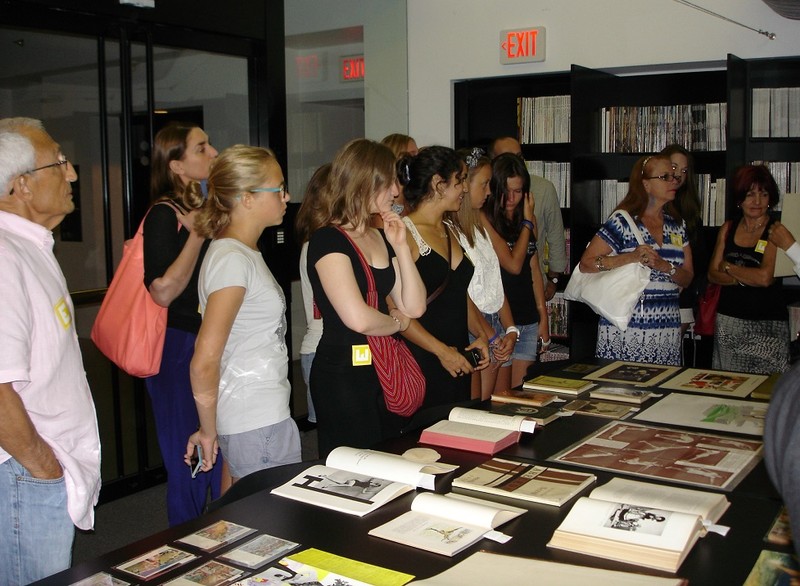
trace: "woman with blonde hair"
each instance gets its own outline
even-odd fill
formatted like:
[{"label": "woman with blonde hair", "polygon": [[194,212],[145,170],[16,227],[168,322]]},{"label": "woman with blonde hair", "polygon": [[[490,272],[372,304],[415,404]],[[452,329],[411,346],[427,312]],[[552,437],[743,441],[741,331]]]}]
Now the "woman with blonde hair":
[{"label": "woman with blonde hair", "polygon": [[206,133],[197,125],[174,122],[167,125],[156,134],[153,147],[151,179],[151,198],[156,203],[147,214],[143,228],[144,268],[144,282],[155,302],[168,309],[165,342],[159,374],[144,379],[152,406],[158,440],[167,477],[167,515],[171,526],[194,519],[203,513],[208,497],[217,498],[221,492],[222,466],[217,467],[212,473],[193,478],[183,461],[186,437],[197,428],[198,420],[191,389],[189,369],[201,320],[198,310],[197,284],[199,269],[208,245],[207,240],[194,229],[194,222],[204,198],[199,184],[208,178],[210,167],[217,154]]},{"label": "woman with blonde hair", "polygon": [[[405,227],[397,214],[391,211],[391,203],[398,190],[394,154],[384,145],[365,139],[358,139],[343,145],[332,162],[325,195],[320,198],[319,224],[310,226],[307,268],[316,303],[325,325],[311,368],[310,384],[317,417],[319,452],[323,458],[336,446],[368,447],[399,432],[405,423],[405,419],[388,411],[378,375],[372,363],[367,337],[392,336],[407,328],[411,317],[419,317],[425,311],[425,290],[410,254]],[[374,278],[377,308],[367,303],[368,279],[360,254]],[[381,215],[384,227],[381,231],[370,226],[373,215]],[[391,298],[395,308],[388,310],[387,297]]]},{"label": "woman with blonde hair", "polygon": [[196,229],[202,235],[213,239],[202,265],[199,282],[199,301],[203,319],[191,364],[191,382],[200,422],[200,428],[189,437],[184,458],[189,464],[197,446],[202,448],[202,471],[208,471],[214,466],[218,449],[222,451],[234,481],[258,470],[301,461],[299,432],[289,409],[288,356],[286,342],[286,303],[282,289],[268,268],[256,244],[264,229],[282,223],[289,199],[282,171],[273,153],[266,148],[237,145],[223,151],[213,166],[209,179],[209,197],[196,222]]}]

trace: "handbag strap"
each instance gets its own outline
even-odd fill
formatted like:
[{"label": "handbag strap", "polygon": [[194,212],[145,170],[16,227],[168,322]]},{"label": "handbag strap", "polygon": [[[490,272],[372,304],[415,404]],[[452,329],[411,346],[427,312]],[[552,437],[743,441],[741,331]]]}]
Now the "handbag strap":
[{"label": "handbag strap", "polygon": [[628,211],[622,209],[618,209],[617,212],[629,225],[637,241],[640,245],[644,245],[645,243],[642,235],[637,225],[631,216]]},{"label": "handbag strap", "polygon": [[346,238],[354,248],[358,256],[367,280],[367,303],[373,308],[377,309],[377,290],[372,271],[365,258],[362,252],[347,232],[340,226],[335,226]]}]

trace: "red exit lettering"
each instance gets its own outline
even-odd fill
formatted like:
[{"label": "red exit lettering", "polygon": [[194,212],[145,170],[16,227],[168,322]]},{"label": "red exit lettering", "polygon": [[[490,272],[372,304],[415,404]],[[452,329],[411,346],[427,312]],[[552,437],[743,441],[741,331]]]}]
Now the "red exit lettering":
[{"label": "red exit lettering", "polygon": [[318,55],[314,54],[304,55],[295,57],[298,77],[302,79],[317,79],[320,74],[320,64]]},{"label": "red exit lettering", "polygon": [[342,64],[341,73],[343,81],[354,81],[364,79],[365,75],[365,62],[363,56],[358,56],[356,57],[347,57],[342,59]]},{"label": "red exit lettering", "polygon": [[539,31],[535,29],[520,31],[511,31],[507,33],[506,40],[502,45],[509,59],[515,59],[527,57],[532,57],[536,55],[536,38]]}]

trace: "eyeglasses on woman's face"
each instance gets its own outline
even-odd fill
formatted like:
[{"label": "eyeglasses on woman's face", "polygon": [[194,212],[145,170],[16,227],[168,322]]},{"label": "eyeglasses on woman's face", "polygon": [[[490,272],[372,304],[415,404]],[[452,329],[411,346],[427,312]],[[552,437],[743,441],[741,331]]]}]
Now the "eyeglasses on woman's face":
[{"label": "eyeglasses on woman's face", "polygon": [[643,179],[653,180],[654,179],[658,179],[665,182],[677,181],[681,181],[681,175],[672,173],[666,173],[658,176],[644,177]]}]

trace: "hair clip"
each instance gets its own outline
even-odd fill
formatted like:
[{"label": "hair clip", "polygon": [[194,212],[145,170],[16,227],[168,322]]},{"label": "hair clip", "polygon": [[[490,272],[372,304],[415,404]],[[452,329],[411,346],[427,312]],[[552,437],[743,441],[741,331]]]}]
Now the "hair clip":
[{"label": "hair clip", "polygon": [[479,159],[485,156],[485,151],[478,147],[474,147],[469,154],[465,156],[465,161],[469,169],[474,169],[478,165]]},{"label": "hair clip", "polygon": [[647,156],[644,160],[642,164],[641,171],[641,176],[644,177],[645,171],[646,166],[649,161],[653,158],[652,155],[651,156]]},{"label": "hair clip", "polygon": [[410,166],[407,160],[401,163],[399,171],[400,171],[400,177],[402,185],[407,185],[411,182],[410,171]]}]

